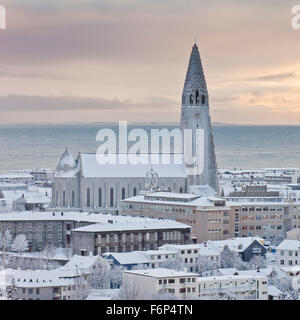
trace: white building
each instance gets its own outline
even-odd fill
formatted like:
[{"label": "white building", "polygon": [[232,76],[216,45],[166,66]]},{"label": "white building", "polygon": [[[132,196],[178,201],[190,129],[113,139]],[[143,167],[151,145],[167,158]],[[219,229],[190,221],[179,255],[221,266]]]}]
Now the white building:
[{"label": "white building", "polygon": [[266,276],[256,275],[228,275],[225,276],[199,277],[197,283],[197,293],[199,298],[206,299],[226,299],[249,300],[268,300],[268,280]]},{"label": "white building", "polygon": [[181,271],[177,271],[169,269],[161,268],[156,269],[136,270],[124,271],[123,276],[123,286],[130,290],[135,291],[139,299],[143,300],[152,299],[160,293],[166,293],[173,294],[183,299],[192,296],[196,296],[197,274],[193,273],[189,273]]},{"label": "white building", "polygon": [[300,241],[298,240],[283,240],[276,249],[277,259],[277,264],[284,267],[291,266],[295,266],[300,265]]},{"label": "white building", "polygon": [[[0,272],[0,273],[9,274],[14,282],[16,290],[13,299],[16,300],[81,300],[87,297],[90,289],[89,279],[78,270],[65,270],[61,269],[51,270],[37,270],[35,271],[6,269]],[[11,285],[11,281],[6,283],[6,286]]]},{"label": "white building", "polygon": [[220,250],[212,247],[209,247],[204,244],[189,244],[187,245],[165,245],[159,248],[165,250],[177,251],[178,260],[179,258],[188,272],[198,272],[197,262],[201,258],[207,259],[209,261],[214,262],[218,267],[220,264]]}]

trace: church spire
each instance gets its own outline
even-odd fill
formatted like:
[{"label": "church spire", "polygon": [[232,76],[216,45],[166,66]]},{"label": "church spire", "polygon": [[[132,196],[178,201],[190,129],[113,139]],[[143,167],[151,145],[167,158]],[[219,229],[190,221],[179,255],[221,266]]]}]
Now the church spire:
[{"label": "church spire", "polygon": [[183,92],[183,105],[207,105],[208,99],[207,95],[208,95],[207,89],[206,82],[203,70],[200,56],[197,44],[194,43],[190,57],[189,62],[188,68],[185,80]]}]

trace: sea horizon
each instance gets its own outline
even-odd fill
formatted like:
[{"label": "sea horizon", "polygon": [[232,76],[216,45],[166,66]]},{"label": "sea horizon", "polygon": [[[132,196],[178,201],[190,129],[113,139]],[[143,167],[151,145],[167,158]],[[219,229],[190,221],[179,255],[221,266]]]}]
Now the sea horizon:
[{"label": "sea horizon", "polygon": [[[96,141],[96,135],[99,130],[105,127],[110,128],[116,131],[119,123],[102,123],[95,124],[91,124],[35,125],[8,125],[0,127],[0,142],[1,146],[0,157],[0,173],[4,173],[10,170],[18,170],[36,168],[44,168],[55,169],[56,163],[66,146],[75,157],[79,152],[96,153],[98,147],[101,143]],[[214,141],[218,168],[223,169],[256,169],[273,167],[300,168],[300,125],[229,125],[213,124]],[[128,129],[138,127],[144,128],[148,132],[152,127],[172,129],[180,124],[172,124],[150,123],[146,124],[136,123],[128,123]]]}]

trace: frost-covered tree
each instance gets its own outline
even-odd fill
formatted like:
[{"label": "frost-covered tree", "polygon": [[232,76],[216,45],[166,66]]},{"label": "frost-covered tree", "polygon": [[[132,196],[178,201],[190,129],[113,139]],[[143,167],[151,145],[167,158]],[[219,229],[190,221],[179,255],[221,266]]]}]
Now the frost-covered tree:
[{"label": "frost-covered tree", "polygon": [[272,246],[278,246],[285,238],[285,232],[282,230],[278,230],[274,228],[273,228],[269,225],[264,228],[263,237],[268,241],[269,241]]},{"label": "frost-covered tree", "polygon": [[245,264],[244,263],[237,252],[230,250],[226,245],[220,255],[220,262],[221,268],[232,268],[243,269],[245,268]]},{"label": "frost-covered tree", "polygon": [[0,244],[2,252],[2,264],[4,269],[6,268],[7,264],[7,257],[6,252],[9,251],[12,243],[12,235],[10,231],[10,230],[7,229],[2,231],[0,235]]},{"label": "frost-covered tree", "polygon": [[11,244],[11,249],[13,252],[17,252],[19,254],[28,250],[28,241],[26,235],[22,234],[18,234],[13,241],[12,246]]},{"label": "frost-covered tree", "polygon": [[16,295],[17,291],[15,282],[14,278],[12,278],[10,283],[6,288],[7,299],[10,300],[16,300]]},{"label": "frost-covered tree", "polygon": [[196,270],[198,270],[198,272],[202,277],[202,273],[209,271],[210,271],[214,270],[219,269],[219,265],[217,262],[213,261],[212,261],[206,257],[200,256],[197,261],[196,266]]},{"label": "frost-covered tree", "polygon": [[104,285],[110,278],[110,274],[111,268],[109,264],[106,260],[101,258],[101,261],[99,267],[95,273],[91,276],[91,288],[96,289],[103,289]]},{"label": "frost-covered tree", "polygon": [[260,255],[256,255],[249,261],[248,265],[250,270],[251,269],[256,269],[257,267],[260,268],[265,268],[266,266],[266,261],[264,257]]},{"label": "frost-covered tree", "polygon": [[118,266],[115,266],[111,268],[110,277],[111,287],[114,288],[120,288],[122,286],[123,278],[123,272],[122,268]]},{"label": "frost-covered tree", "polygon": [[160,264],[160,267],[163,268],[171,269],[179,271],[183,271],[184,270],[184,266],[183,261],[182,263],[180,259],[168,259]]},{"label": "frost-covered tree", "polygon": [[140,299],[140,289],[137,283],[138,282],[131,281],[129,280],[124,283],[123,284],[116,298],[118,299],[116,300],[136,300]]}]

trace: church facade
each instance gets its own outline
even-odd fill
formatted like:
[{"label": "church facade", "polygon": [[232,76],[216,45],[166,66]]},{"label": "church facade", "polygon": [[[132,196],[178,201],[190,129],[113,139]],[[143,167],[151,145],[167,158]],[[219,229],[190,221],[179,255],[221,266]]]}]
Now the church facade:
[{"label": "church facade", "polygon": [[[170,155],[170,164],[164,164],[161,160],[163,154],[159,155],[159,164],[151,164],[150,155],[148,164],[124,164],[119,161],[121,155],[117,155],[117,164],[99,164],[96,154],[79,153],[75,160],[67,148],[58,161],[53,180],[52,201],[49,208],[60,210],[80,210],[101,212],[111,210],[117,210],[121,205],[122,200],[137,195],[144,190],[147,183],[146,174],[152,171],[157,175],[157,184],[160,189],[181,193],[196,191],[205,188],[210,192],[218,193],[217,168],[212,130],[209,112],[209,98],[205,78],[197,45],[195,43],[191,53],[182,96],[181,118],[182,146],[190,150],[195,159],[202,158],[200,170],[198,161],[190,165],[186,165],[185,153],[181,154],[183,161],[179,165],[174,154]],[[202,130],[202,143],[200,148],[196,137],[198,129]],[[185,140],[184,135],[188,130],[191,138]]]}]

